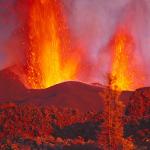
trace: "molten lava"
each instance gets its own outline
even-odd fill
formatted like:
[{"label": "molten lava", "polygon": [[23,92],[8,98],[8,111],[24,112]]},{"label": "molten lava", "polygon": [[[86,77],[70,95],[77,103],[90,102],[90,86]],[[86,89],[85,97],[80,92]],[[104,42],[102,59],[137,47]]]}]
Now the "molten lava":
[{"label": "molten lava", "polygon": [[69,33],[65,22],[65,18],[63,14],[63,8],[61,4],[58,0],[29,0],[30,4],[28,24],[28,28],[29,46],[26,52],[26,61],[27,59],[25,70],[25,77],[24,82],[27,87],[36,89],[39,88],[46,88],[57,83],[67,80],[73,80],[77,74],[79,58],[72,48],[70,42]]},{"label": "molten lava", "polygon": [[115,89],[117,88],[119,90],[132,90],[140,87],[145,79],[143,70],[140,67],[138,60],[134,56],[135,44],[133,38],[130,33],[122,29],[123,30],[120,30],[116,33],[112,42],[113,59],[112,60],[112,74],[111,74],[114,79],[113,80],[112,88]]}]

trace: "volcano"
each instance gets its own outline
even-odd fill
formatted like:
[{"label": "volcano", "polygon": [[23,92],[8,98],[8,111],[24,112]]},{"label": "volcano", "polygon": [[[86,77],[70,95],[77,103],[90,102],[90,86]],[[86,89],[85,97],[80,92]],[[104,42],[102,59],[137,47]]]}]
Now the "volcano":
[{"label": "volcano", "polygon": [[145,0],[133,2],[130,0],[124,3],[123,0],[119,0],[115,3],[104,1],[88,1],[44,0],[7,0],[0,2],[0,107],[0,150],[12,149],[13,150],[28,150],[32,149],[51,150],[137,150],[145,150],[150,148],[150,132],[149,128],[150,120],[150,87],[144,87],[150,83],[148,78],[149,74],[149,70],[147,69],[149,65],[147,49],[148,49],[149,29],[148,21],[150,8]]},{"label": "volcano", "polygon": [[[78,109],[82,112],[85,112],[93,110],[96,111],[103,111],[104,103],[104,99],[102,95],[103,95],[104,91],[107,87],[100,84],[97,84],[93,83],[89,84],[77,81],[69,81],[58,84],[55,85],[45,89],[27,89],[13,72],[10,71],[10,69],[6,69],[0,72],[0,101],[1,103],[8,102],[14,102],[18,104],[33,103],[33,104],[42,105],[53,105],[57,107],[68,107],[76,109]],[[120,97],[120,98],[126,106],[132,98],[134,100],[134,96],[138,94],[141,98],[146,98],[150,99],[150,88],[148,87],[144,87],[146,88],[141,88],[134,91],[122,91]]]},{"label": "volcano", "polygon": [[[100,84],[96,83],[89,84],[77,81],[69,81],[58,84],[45,89],[27,89],[13,72],[8,68],[0,72],[0,130],[2,131],[0,135],[1,138],[0,143],[1,148],[13,147],[15,142],[15,146],[21,149],[27,149],[31,147],[37,149],[41,148],[45,150],[49,149],[53,149],[57,150],[58,146],[62,145],[64,150],[82,150],[86,149],[98,150],[97,141],[98,137],[97,133],[101,130],[100,134],[103,134],[103,113],[106,107],[104,94],[109,88]],[[136,146],[140,148],[148,148],[149,122],[150,92],[150,87],[144,87],[146,88],[141,88],[134,91],[122,91],[119,97],[125,106],[124,114],[123,117],[124,135],[127,139],[132,136],[135,141]],[[5,137],[11,141],[12,143],[4,142]]]}]

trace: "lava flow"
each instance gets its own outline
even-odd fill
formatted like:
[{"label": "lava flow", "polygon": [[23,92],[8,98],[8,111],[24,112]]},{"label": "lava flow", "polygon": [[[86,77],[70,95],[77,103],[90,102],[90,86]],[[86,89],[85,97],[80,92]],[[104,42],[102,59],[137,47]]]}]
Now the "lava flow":
[{"label": "lava flow", "polygon": [[112,67],[111,74],[114,79],[113,78],[112,88],[115,89],[117,88],[119,90],[133,90],[138,87],[139,88],[143,84],[145,79],[144,72],[141,68],[139,64],[138,60],[135,56],[134,58],[135,43],[133,38],[131,34],[125,30],[124,29],[120,29],[115,35],[111,45],[112,47]]},{"label": "lava flow", "polygon": [[66,80],[73,80],[76,75],[78,70],[79,58],[72,48],[70,43],[69,32],[65,22],[65,17],[63,14],[63,7],[59,1],[60,0],[29,0],[30,4],[28,22],[28,36],[29,46],[27,51],[26,49],[26,57],[25,76],[24,83],[26,87],[35,89],[42,88],[46,88],[50,86]]}]

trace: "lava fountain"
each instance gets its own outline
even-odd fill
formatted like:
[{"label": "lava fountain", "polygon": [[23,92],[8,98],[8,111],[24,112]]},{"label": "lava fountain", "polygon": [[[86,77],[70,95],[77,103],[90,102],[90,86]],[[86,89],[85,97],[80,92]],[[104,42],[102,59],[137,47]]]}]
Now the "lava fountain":
[{"label": "lava fountain", "polygon": [[57,0],[29,0],[30,8],[29,6],[28,27],[28,40],[29,46],[25,53],[26,57],[25,74],[23,81],[26,87],[35,89],[42,88],[46,88],[50,86],[66,80],[72,80],[75,78],[78,71],[79,57],[75,50],[72,49],[69,35],[69,31],[66,25],[65,17],[63,14],[63,5]]},{"label": "lava fountain", "polygon": [[112,88],[115,89],[117,88],[119,90],[133,90],[136,88],[138,88],[144,84],[145,78],[144,72],[137,57],[135,57],[135,43],[133,37],[128,31],[124,29],[119,29],[121,30],[118,30],[113,38],[111,45],[112,53],[112,62],[111,75],[113,79]]}]

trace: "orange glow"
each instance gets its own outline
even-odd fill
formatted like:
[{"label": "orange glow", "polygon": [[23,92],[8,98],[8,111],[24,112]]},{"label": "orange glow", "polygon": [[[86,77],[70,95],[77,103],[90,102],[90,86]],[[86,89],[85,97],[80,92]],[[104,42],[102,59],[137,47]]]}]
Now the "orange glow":
[{"label": "orange glow", "polygon": [[115,36],[113,41],[112,42],[113,55],[112,64],[112,75],[114,82],[113,80],[112,87],[113,89],[124,90],[133,90],[140,87],[144,79],[144,73],[141,69],[139,65],[138,61],[134,56],[135,44],[133,38],[129,33],[124,30],[120,30]]},{"label": "orange glow", "polygon": [[25,85],[29,88],[35,88],[33,89],[42,88],[46,88],[50,86],[66,80],[73,80],[76,76],[78,69],[79,58],[77,54],[73,50],[71,47],[69,35],[68,30],[65,23],[65,18],[62,13],[62,6],[58,0],[30,0],[30,5],[28,25],[29,31],[28,30],[29,42],[29,47],[26,53],[26,58],[27,62],[26,69],[26,74]]}]

